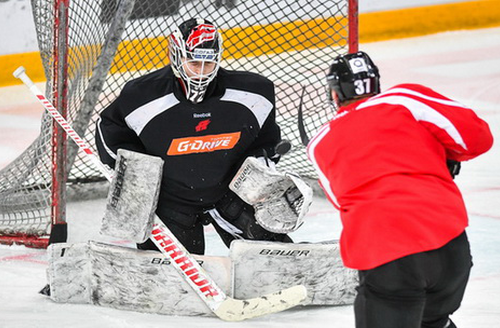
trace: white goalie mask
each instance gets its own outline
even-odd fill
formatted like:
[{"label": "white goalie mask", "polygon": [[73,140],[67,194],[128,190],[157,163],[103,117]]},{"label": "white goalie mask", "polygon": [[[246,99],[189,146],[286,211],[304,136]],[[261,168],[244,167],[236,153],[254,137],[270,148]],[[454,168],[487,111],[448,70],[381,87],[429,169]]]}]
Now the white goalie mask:
[{"label": "white goalie mask", "polygon": [[183,87],[187,99],[193,103],[199,103],[203,100],[209,84],[213,81],[217,74],[220,64],[222,52],[222,38],[216,27],[211,23],[203,19],[197,18],[192,18],[181,24],[169,37],[169,57],[174,74],[179,78]]}]

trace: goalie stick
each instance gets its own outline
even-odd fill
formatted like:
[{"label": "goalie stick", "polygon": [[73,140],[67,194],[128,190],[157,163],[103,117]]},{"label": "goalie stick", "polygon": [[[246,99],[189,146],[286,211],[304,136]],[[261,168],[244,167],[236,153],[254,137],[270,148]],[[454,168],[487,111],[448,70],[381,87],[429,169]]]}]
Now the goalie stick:
[{"label": "goalie stick", "polygon": [[[199,296],[216,316],[225,321],[239,321],[285,310],[300,304],[306,299],[307,291],[303,285],[298,285],[270,294],[250,299],[238,300],[227,296],[224,292],[206,272],[170,231],[160,219],[155,214],[155,221],[150,239],[154,242],[163,254],[169,258],[182,277]],[[112,181],[112,173],[97,157],[83,139],[82,140],[69,124],[26,74],[24,67],[20,67],[12,74],[23,82],[37,98],[42,105],[53,118],[85,153],[108,180]]]}]

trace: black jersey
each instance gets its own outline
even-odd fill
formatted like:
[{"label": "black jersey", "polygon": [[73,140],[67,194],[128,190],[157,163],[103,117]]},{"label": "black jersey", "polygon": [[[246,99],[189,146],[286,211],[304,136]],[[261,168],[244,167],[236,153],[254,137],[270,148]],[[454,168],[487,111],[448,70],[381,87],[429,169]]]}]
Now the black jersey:
[{"label": "black jersey", "polygon": [[164,161],[164,168],[158,208],[168,208],[187,213],[193,213],[213,206],[228,190],[228,184],[245,158],[264,149],[270,157],[274,155],[274,147],[280,139],[280,130],[275,121],[275,101],[274,86],[271,81],[257,74],[219,69],[217,77],[210,85],[205,98],[201,103],[193,104],[186,99],[179,83],[173,73],[171,67],[166,67],[128,82],[116,100],[103,111],[97,124],[96,141],[98,152],[103,162],[113,167],[118,149],[122,148],[161,157]]}]

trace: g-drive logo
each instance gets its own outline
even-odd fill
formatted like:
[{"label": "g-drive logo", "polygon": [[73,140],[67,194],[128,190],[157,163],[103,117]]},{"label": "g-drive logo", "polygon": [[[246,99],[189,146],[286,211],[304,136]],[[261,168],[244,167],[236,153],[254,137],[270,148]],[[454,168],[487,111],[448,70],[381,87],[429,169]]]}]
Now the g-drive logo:
[{"label": "g-drive logo", "polygon": [[210,152],[227,149],[232,149],[236,145],[240,138],[241,132],[234,132],[225,134],[211,135],[195,137],[180,138],[172,140],[172,142],[167,152],[167,155],[181,155],[197,153]]}]

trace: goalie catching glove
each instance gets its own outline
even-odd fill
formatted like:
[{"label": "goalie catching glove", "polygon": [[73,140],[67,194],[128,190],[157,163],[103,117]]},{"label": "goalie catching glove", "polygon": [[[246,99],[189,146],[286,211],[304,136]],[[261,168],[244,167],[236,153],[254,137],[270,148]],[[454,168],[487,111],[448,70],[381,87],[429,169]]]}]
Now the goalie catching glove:
[{"label": "goalie catching glove", "polygon": [[284,174],[266,165],[264,161],[254,157],[247,157],[228,187],[244,201],[254,207],[256,220],[262,227],[271,232],[283,234],[291,232],[296,230],[300,227],[312,201],[313,191],[300,177],[295,174],[288,172]]}]

